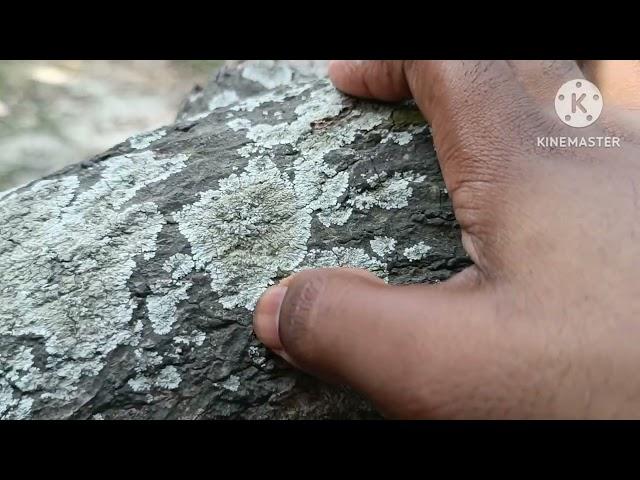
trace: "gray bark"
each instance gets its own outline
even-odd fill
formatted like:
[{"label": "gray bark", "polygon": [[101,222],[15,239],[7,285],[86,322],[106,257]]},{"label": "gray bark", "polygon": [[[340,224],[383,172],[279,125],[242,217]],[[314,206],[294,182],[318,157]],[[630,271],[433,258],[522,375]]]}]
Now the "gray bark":
[{"label": "gray bark", "polygon": [[438,282],[469,264],[440,174],[428,127],[412,104],[390,106],[358,101],[336,92],[327,80],[280,65],[245,65],[221,71],[206,89],[195,89],[172,125],[132,138],[87,161],[0,195],[0,418],[156,419],[173,418],[374,418],[378,415],[366,401],[346,388],[326,385],[294,370],[265,349],[252,334],[251,314],[257,298],[272,283],[300,269],[344,265],[367,268],[391,283]]}]

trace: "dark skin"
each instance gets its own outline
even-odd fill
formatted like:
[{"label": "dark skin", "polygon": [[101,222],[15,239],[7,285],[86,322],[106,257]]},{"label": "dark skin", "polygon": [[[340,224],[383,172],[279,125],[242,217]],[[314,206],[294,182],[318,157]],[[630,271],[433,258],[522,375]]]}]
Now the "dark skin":
[{"label": "dark skin", "polygon": [[[337,89],[356,96],[393,102],[412,96],[431,125],[443,175],[462,233],[463,245],[475,264],[442,284],[391,286],[365,271],[338,268],[309,270],[293,275],[263,293],[254,313],[254,330],[262,342],[293,365],[323,379],[349,385],[367,396],[386,417],[400,418],[640,418],[640,208],[640,66],[639,62],[563,61],[385,61],[339,62],[330,65],[330,76]],[[552,101],[560,85],[575,78],[587,78],[599,86],[606,106],[597,122],[578,131],[558,121]],[[536,147],[536,136],[620,136],[621,148],[581,148],[547,149]]]}]

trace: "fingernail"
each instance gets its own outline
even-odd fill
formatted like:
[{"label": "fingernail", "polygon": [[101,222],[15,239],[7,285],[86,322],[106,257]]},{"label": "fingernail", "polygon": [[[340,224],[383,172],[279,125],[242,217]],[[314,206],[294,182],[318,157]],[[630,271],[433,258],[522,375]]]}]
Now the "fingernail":
[{"label": "fingernail", "polygon": [[279,315],[281,306],[288,288],[279,284],[268,288],[259,299],[254,312],[254,320],[253,322],[254,330],[259,340],[272,350],[282,350],[283,347],[280,341],[278,323],[279,325]]},{"label": "fingernail", "polygon": [[290,282],[291,282],[296,274],[294,273],[280,280],[278,284],[279,286],[288,287]]}]

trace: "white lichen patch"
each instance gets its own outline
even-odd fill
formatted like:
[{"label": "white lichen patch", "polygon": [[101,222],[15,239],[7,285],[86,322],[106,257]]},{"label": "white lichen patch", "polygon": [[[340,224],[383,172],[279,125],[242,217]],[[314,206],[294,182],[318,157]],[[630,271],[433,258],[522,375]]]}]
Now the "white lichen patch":
[{"label": "white lichen patch", "polygon": [[231,375],[225,382],[221,383],[214,383],[214,385],[225,389],[233,392],[237,392],[239,388],[240,384],[240,379],[239,377],[235,375]]},{"label": "white lichen patch", "polygon": [[258,347],[254,346],[250,346],[248,349],[248,353],[251,360],[253,364],[259,367],[263,367],[266,362],[266,357],[262,356]]},{"label": "white lichen patch", "polygon": [[4,359],[0,354],[0,374],[4,374],[4,376],[13,386],[18,388],[22,392],[31,392],[37,389],[39,385],[39,377],[42,373],[38,368],[33,365],[34,357],[32,353],[32,347],[27,347],[21,346],[9,356]]},{"label": "white lichen patch", "polygon": [[201,346],[204,342],[206,339],[206,334],[201,331],[197,330],[193,332],[192,333],[192,338],[196,346]]},{"label": "white lichen patch", "polygon": [[[103,367],[106,356],[119,345],[136,345],[140,336],[129,322],[138,302],[128,292],[127,282],[136,265],[136,256],[152,256],[156,248],[156,237],[166,221],[153,202],[130,203],[141,188],[166,178],[183,168],[186,156],[159,158],[149,151],[107,159],[99,165],[101,176],[89,189],[80,192],[78,178],[74,176],[36,182],[28,188],[0,200],[0,285],[0,336],[16,337],[16,343],[22,337],[41,338],[48,356],[42,370],[28,366],[30,351],[22,351],[16,360],[23,363],[0,375],[4,399],[11,388],[11,401],[5,403],[5,416],[27,415],[29,406],[37,398],[58,400],[60,405],[73,401],[78,394],[77,386],[82,376],[96,376]],[[6,383],[9,378],[19,391]]]},{"label": "white lichen patch", "polygon": [[[183,118],[186,121],[197,121],[210,115],[214,110],[228,106],[239,100],[239,98],[236,91],[227,89],[222,91],[211,97],[207,105],[207,109],[203,112]],[[229,112],[227,118],[233,115]]]},{"label": "white lichen patch", "polygon": [[226,123],[227,126],[234,131],[244,130],[248,130],[251,126],[251,122],[249,120],[242,118],[236,118]]},{"label": "white lichen patch", "polygon": [[171,274],[172,279],[177,280],[181,279],[190,273],[194,267],[194,263],[191,257],[188,255],[180,253],[176,253],[167,259],[163,265],[163,270]]},{"label": "white lichen patch", "polygon": [[19,420],[28,418],[33,402],[32,398],[25,396],[19,397],[14,395],[14,388],[4,378],[0,377],[0,419]]},{"label": "white lichen patch", "polygon": [[389,113],[375,110],[364,112],[355,110],[340,126],[327,131],[322,135],[309,135],[311,124],[323,120],[330,119],[340,114],[344,108],[344,97],[331,87],[327,87],[312,93],[308,101],[295,110],[299,116],[294,129],[300,137],[293,140],[299,151],[305,153],[294,161],[293,167],[295,174],[294,182],[297,195],[301,203],[308,205],[313,211],[317,211],[319,221],[326,226],[333,224],[344,225],[351,215],[351,209],[341,207],[337,201],[347,191],[349,176],[346,171],[338,172],[324,160],[325,155],[352,143],[359,133],[369,131],[388,119]]},{"label": "white lichen patch", "polygon": [[407,131],[401,132],[390,132],[379,142],[383,144],[385,143],[392,142],[402,146],[409,144],[412,141],[413,137],[412,133]]},{"label": "white lichen patch", "polygon": [[129,143],[131,147],[137,150],[141,150],[147,148],[154,142],[165,136],[167,132],[163,129],[148,133],[140,134],[133,136],[129,139]]},{"label": "white lichen patch", "polygon": [[139,375],[136,377],[129,380],[127,384],[135,393],[147,393],[154,387],[162,389],[174,390],[177,389],[182,380],[180,374],[175,366],[169,365],[160,370],[155,376],[143,375]]},{"label": "white lichen patch", "polygon": [[285,64],[277,63],[273,61],[255,61],[246,65],[242,71],[242,76],[247,79],[259,83],[268,89],[270,89],[290,83],[293,77],[293,70]]},{"label": "white lichen patch", "polygon": [[299,85],[301,86],[292,87],[285,89],[269,91],[262,94],[251,96],[230,107],[231,111],[245,111],[252,112],[256,108],[267,103],[280,103],[289,98],[293,98],[301,94],[312,87],[309,85]]},{"label": "white lichen patch", "polygon": [[[294,121],[273,125],[261,124],[249,127],[246,120],[232,119],[227,125],[234,130],[246,130],[250,143],[240,150],[241,155],[251,157],[245,171],[239,175],[234,173],[219,182],[219,189],[201,193],[200,200],[175,214],[181,232],[191,243],[195,267],[210,273],[212,290],[220,294],[220,301],[224,308],[244,307],[251,310],[261,294],[272,282],[272,278],[283,272],[292,272],[302,261],[307,253],[306,246],[310,233],[312,214],[316,211],[318,220],[326,226],[345,224],[351,213],[350,209],[339,209],[338,199],[348,190],[348,172],[338,172],[323,160],[326,154],[353,142],[359,132],[370,130],[388,118],[388,112],[381,113],[376,110],[352,112],[350,120],[318,137],[313,134],[312,124],[338,116],[344,109],[345,98],[329,85],[310,93],[309,97],[294,110],[297,116]],[[295,145],[302,154],[295,159],[292,166],[293,181],[265,155],[259,154],[281,144]]]},{"label": "white lichen patch", "polygon": [[155,386],[165,389],[174,390],[178,388],[182,380],[180,375],[176,367],[171,365],[164,368],[159,372],[154,381]]},{"label": "white lichen patch", "polygon": [[147,377],[143,375],[141,375],[129,380],[127,383],[131,389],[135,392],[140,393],[147,392],[151,389],[152,385],[152,381]]},{"label": "white lichen patch", "polygon": [[403,253],[406,258],[410,261],[414,261],[422,259],[432,248],[422,241],[417,244],[410,247],[405,248]]},{"label": "white lichen patch", "polygon": [[[273,125],[267,124],[259,124],[249,127],[246,137],[254,142],[242,148],[239,153],[246,157],[278,145],[299,143],[306,134],[311,133],[313,123],[333,118],[340,114],[345,108],[345,97],[329,85],[323,88],[313,91],[308,98],[295,108],[296,119],[291,122],[285,122]],[[308,138],[309,143],[303,143],[300,150],[307,152],[306,156],[321,155],[341,146],[352,143],[358,132],[370,130],[381,123],[390,116],[386,113],[369,111],[365,113],[355,110],[351,114],[349,121],[344,123],[342,127],[333,130],[325,135],[319,143],[317,138]]]},{"label": "white lichen patch", "polygon": [[[324,129],[319,135],[313,134],[316,122],[327,122],[341,114],[346,108],[345,97],[327,83],[326,87],[311,92],[295,110],[296,120],[273,125],[265,124],[252,125],[247,119],[233,119],[226,124],[234,131],[245,130],[249,142],[238,151],[241,155],[250,158],[244,172],[219,180],[219,189],[202,192],[198,201],[174,214],[181,232],[190,242],[196,269],[207,271],[211,278],[211,287],[217,293],[224,308],[244,307],[251,310],[259,297],[277,275],[293,272],[305,260],[313,213],[324,226],[345,224],[351,215],[352,207],[342,207],[338,200],[348,192],[349,172],[339,172],[324,160],[327,154],[352,143],[359,133],[371,130],[389,118],[389,111],[375,108],[349,112],[349,118],[330,129]],[[409,183],[417,180],[412,176],[408,179],[402,177],[377,193],[378,197],[358,203],[367,207],[374,204],[398,209],[402,202],[395,197],[412,195]],[[293,145],[298,152],[290,168],[294,179],[276,166],[269,157],[269,152],[275,145]],[[346,251],[339,255],[330,252],[326,262],[333,264],[340,263]],[[251,108],[256,104],[243,101],[231,108],[238,110]],[[264,101],[276,101],[278,94],[271,92],[261,97]],[[354,263],[374,262],[367,256],[367,260],[355,258]],[[408,187],[402,193],[400,186]]]},{"label": "white lichen patch", "polygon": [[225,308],[241,306],[251,309],[264,289],[279,271],[290,271],[298,265],[306,253],[306,243],[310,234],[310,215],[306,208],[297,201],[294,188],[287,176],[279,171],[271,160],[265,159],[260,162],[250,161],[246,171],[239,175],[233,174],[219,181],[220,190],[203,192],[199,201],[174,214],[181,232],[189,241],[191,245],[196,268],[206,270],[211,277],[211,288],[221,295],[220,301]]},{"label": "white lichen patch", "polygon": [[156,367],[162,364],[163,360],[161,356],[155,351],[136,348],[134,352],[136,358],[136,362],[135,371],[140,373],[148,370],[152,370]]},{"label": "white lichen patch", "polygon": [[417,176],[411,171],[401,173],[397,171],[390,179],[385,172],[374,175],[367,179],[367,183],[373,188],[369,190],[357,191],[353,188],[346,204],[361,210],[366,210],[376,206],[385,209],[397,209],[406,207],[408,204],[408,199],[413,195],[412,183],[420,183],[424,181],[425,175]]},{"label": "white lichen patch", "polygon": [[0,418],[17,419],[27,418],[33,401],[30,397],[18,397],[13,395],[13,389],[16,388],[25,393],[35,390],[34,380],[34,376],[39,374],[39,370],[33,366],[33,361],[32,348],[21,346],[10,355],[4,356],[0,353]]},{"label": "white lichen patch", "polygon": [[197,346],[201,346],[206,339],[206,334],[201,331],[197,329],[191,332],[190,336],[178,335],[173,338],[174,343],[187,345],[194,344]]},{"label": "white lichen patch", "polygon": [[370,245],[373,252],[380,257],[384,258],[387,253],[390,253],[395,250],[396,240],[390,237],[381,237],[377,236],[372,240],[370,240]]},{"label": "white lichen patch", "polygon": [[430,135],[431,135],[431,131],[429,128],[429,130],[428,129],[428,126],[423,124],[424,125],[417,125],[412,127],[411,129],[411,133],[414,135],[420,134],[428,130],[429,134]]},{"label": "white lichen patch", "polygon": [[300,267],[295,270],[298,271],[310,268],[347,267],[368,269],[370,271],[383,278],[386,278],[386,264],[375,258],[371,257],[361,248],[334,247],[330,250],[320,250],[314,249],[310,250]]},{"label": "white lichen patch", "polygon": [[324,226],[328,227],[332,225],[340,226],[346,224],[352,213],[353,209],[351,208],[345,208],[337,205],[331,207],[327,209],[324,209],[318,213],[317,218]]},{"label": "white lichen patch", "polygon": [[147,302],[148,317],[154,332],[160,335],[165,335],[170,332],[176,320],[177,305],[179,302],[188,298],[188,290],[193,284],[187,281],[182,281],[173,283],[169,286],[164,286],[152,288],[155,294],[148,297]]},{"label": "white lichen patch", "polygon": [[88,191],[82,194],[84,202],[94,201],[99,202],[104,199],[108,205],[117,209],[133,198],[137,192],[148,185],[164,180],[183,169],[188,156],[183,154],[161,158],[157,158],[151,150],[138,153],[129,154],[111,158],[105,165],[101,180]]},{"label": "white lichen patch", "polygon": [[34,358],[32,352],[33,349],[30,347],[20,346],[17,351],[10,356],[5,357],[4,355],[0,354],[0,360],[2,364],[0,367],[7,372],[7,377],[14,382],[18,377],[20,372],[24,372],[29,370],[32,367]]},{"label": "white lichen patch", "polygon": [[143,322],[139,319],[138,319],[134,327],[134,333],[139,333],[143,331],[144,330],[144,326]]}]

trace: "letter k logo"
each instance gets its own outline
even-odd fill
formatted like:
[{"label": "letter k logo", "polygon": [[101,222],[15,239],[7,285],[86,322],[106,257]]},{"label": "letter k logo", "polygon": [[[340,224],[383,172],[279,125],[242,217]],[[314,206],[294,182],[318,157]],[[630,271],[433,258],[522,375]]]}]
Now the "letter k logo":
[{"label": "letter k logo", "polygon": [[581,108],[579,109],[583,112],[581,113],[587,113],[587,111],[584,107],[581,102],[586,98],[586,93],[582,93],[582,94],[577,100],[577,95],[576,93],[572,93],[572,113],[576,113],[577,109],[576,107]]},{"label": "letter k logo", "polygon": [[596,85],[584,79],[576,79],[565,83],[561,86],[556,95],[554,104],[556,112],[562,122],[572,127],[579,128],[588,126],[594,123],[598,118],[602,112],[603,104],[602,95]]}]

